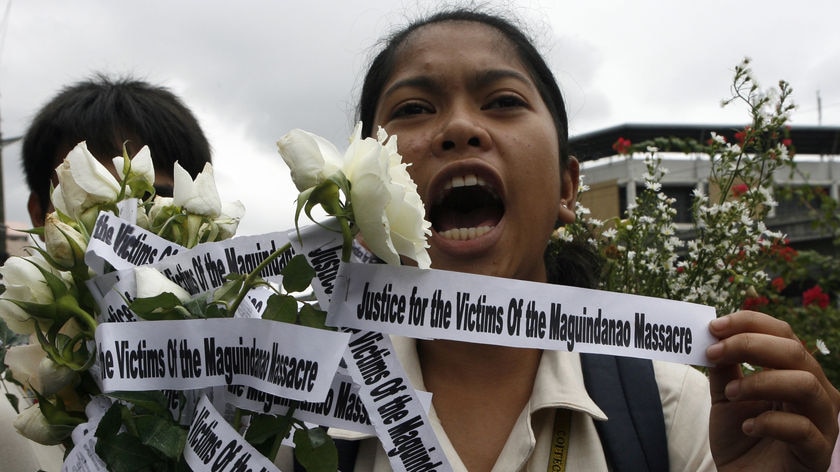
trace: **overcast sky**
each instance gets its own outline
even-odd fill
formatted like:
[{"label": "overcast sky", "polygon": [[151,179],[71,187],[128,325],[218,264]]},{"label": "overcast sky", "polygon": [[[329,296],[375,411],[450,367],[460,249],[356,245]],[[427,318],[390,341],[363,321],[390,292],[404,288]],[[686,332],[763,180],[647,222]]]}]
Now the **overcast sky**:
[{"label": "overcast sky", "polygon": [[[390,0],[308,0],[304,1],[156,0],[132,1],[90,0],[0,0],[0,124],[4,138],[23,135],[33,114],[63,86],[98,72],[119,75],[130,74],[170,88],[195,111],[213,147],[217,180],[223,200],[240,199],[248,209],[239,234],[252,234],[291,228],[295,193],[284,164],[276,153],[275,141],[292,128],[302,128],[326,137],[343,149],[352,127],[356,93],[364,67],[378,39],[405,20],[434,9],[434,2]],[[738,124],[747,121],[743,108],[721,109],[719,101],[727,96],[734,66],[745,56],[752,57],[756,76],[766,88],[783,78],[793,84],[796,109],[792,124],[818,124],[817,93],[822,97],[822,124],[840,126],[840,2],[829,0],[794,2],[775,0],[705,1],[603,0],[511,0],[484,4],[501,5],[526,23],[548,59],[567,97],[572,135],[626,123]],[[25,203],[28,194],[20,170],[20,143],[2,149],[6,220],[29,224]]]}]

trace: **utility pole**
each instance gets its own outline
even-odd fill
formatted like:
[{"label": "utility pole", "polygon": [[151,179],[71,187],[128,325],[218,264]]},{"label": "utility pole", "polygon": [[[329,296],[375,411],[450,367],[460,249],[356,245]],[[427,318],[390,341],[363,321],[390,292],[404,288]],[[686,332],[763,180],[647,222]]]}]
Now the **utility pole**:
[{"label": "utility pole", "polygon": [[7,139],[3,139],[2,134],[2,119],[0,116],[0,263],[4,263],[8,256],[7,247],[7,229],[5,211],[5,193],[3,177],[3,165],[2,152],[4,147],[21,139],[20,136]]},{"label": "utility pole", "polygon": [[818,121],[818,125],[822,125],[822,109],[820,92],[821,91],[817,90],[816,95],[817,101]]}]

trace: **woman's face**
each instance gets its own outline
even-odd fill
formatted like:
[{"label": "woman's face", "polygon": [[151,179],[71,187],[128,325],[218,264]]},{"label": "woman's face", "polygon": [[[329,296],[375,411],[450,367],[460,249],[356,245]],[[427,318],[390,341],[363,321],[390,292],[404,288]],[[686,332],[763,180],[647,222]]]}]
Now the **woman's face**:
[{"label": "woman's face", "polygon": [[415,31],[401,47],[393,74],[385,85],[376,110],[374,123],[398,138],[398,146],[426,206],[427,217],[433,224],[430,254],[435,268],[538,281],[545,281],[543,253],[554,223],[559,218],[567,223],[575,218],[573,211],[563,207],[563,202],[572,208],[577,182],[577,163],[573,162],[560,179],[558,138],[552,118],[526,68],[522,65],[509,42],[493,28],[474,22],[449,21],[425,26]]}]

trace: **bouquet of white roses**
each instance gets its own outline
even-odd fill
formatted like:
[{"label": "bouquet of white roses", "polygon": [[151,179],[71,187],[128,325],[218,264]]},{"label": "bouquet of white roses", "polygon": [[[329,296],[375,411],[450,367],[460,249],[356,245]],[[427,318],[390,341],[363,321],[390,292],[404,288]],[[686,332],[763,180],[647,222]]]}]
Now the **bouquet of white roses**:
[{"label": "bouquet of white roses", "polygon": [[[336,371],[350,335],[324,330],[325,311],[293,294],[307,290],[325,263],[311,264],[303,250],[304,229],[231,239],[244,210],[240,203],[221,204],[209,163],[195,180],[175,164],[173,198],[154,196],[150,149],[144,148],[133,158],[115,157],[116,179],[80,143],[57,170],[59,181],[51,196],[56,211],[48,215],[45,227],[31,231],[44,236],[44,244],[32,248],[32,255],[11,258],[0,270],[5,291],[0,295],[0,316],[13,331],[29,337],[31,343],[6,348],[6,380],[20,384],[37,403],[23,410],[14,424],[23,435],[42,444],[63,444],[69,449],[64,468],[87,464],[88,470],[213,470],[231,464],[275,471],[271,460],[282,442],[294,444],[296,457],[308,470],[336,470],[336,449],[324,430],[301,418],[317,413],[331,382],[354,383]],[[361,139],[358,129],[344,157],[324,139],[298,129],[277,143],[299,189],[298,216],[320,204],[334,220],[316,226],[317,231],[328,225],[338,238],[341,260],[348,261],[355,235],[361,230],[371,251],[386,262],[399,264],[401,254],[428,268],[425,237],[430,233],[422,203],[391,138]],[[356,419],[362,427],[370,427],[365,414]]]}]

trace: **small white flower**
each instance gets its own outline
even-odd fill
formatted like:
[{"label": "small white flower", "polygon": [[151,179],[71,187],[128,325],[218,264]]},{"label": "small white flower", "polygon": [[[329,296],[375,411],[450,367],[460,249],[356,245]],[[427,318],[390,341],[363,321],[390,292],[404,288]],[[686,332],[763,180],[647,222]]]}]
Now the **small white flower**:
[{"label": "small white flower", "polygon": [[9,258],[0,269],[0,274],[6,289],[0,296],[0,316],[11,330],[21,334],[30,334],[34,332],[35,325],[32,321],[32,316],[17,305],[11,300],[41,304],[51,304],[54,300],[53,294],[47,285],[43,275],[36,265],[58,275],[58,272],[49,265],[40,254],[36,253],[30,256]]},{"label": "small white flower", "polygon": [[214,178],[212,165],[207,162],[194,181],[187,171],[176,162],[173,171],[174,176],[173,199],[173,204],[182,207],[186,212],[198,215],[207,216],[214,218],[221,214],[221,203]]},{"label": "small white flower", "polygon": [[85,141],[77,145],[67,156],[62,163],[56,170],[59,183],[55,188],[52,195],[53,206],[61,212],[74,218],[80,218],[84,211],[99,204],[113,202],[118,197],[120,190],[120,184],[108,170],[88,150]]},{"label": "small white flower", "polygon": [[68,270],[74,267],[79,263],[83,263],[84,259],[84,252],[88,243],[87,239],[78,231],[68,224],[62,222],[55,212],[50,212],[46,218],[44,228],[44,237],[46,250],[48,253],[62,269]]},{"label": "small white flower", "polygon": [[826,355],[830,354],[830,351],[823,340],[821,339],[817,339],[816,342],[816,347],[819,352],[824,355]]},{"label": "small white flower", "polygon": [[234,236],[238,227],[238,225],[245,213],[245,206],[238,200],[235,201],[223,203],[221,209],[221,215],[212,223],[216,224],[219,231],[218,239],[222,240],[230,238]]},{"label": "small white flower", "polygon": [[319,184],[341,170],[343,161],[340,153],[332,143],[317,135],[296,128],[283,136],[277,143],[279,153],[290,169],[292,179],[298,189],[302,192]]},{"label": "small white flower", "polygon": [[431,234],[431,224],[425,220],[425,209],[416,188],[407,171],[407,166],[397,151],[397,141],[395,136],[388,137],[384,130],[380,129],[376,138],[361,138],[361,122],[354,130],[349,147],[342,158],[334,146],[326,140],[308,132],[297,130],[290,132],[278,141],[278,151],[291,170],[296,187],[302,192],[319,185],[340,172],[350,183],[349,200],[352,204],[354,221],[371,251],[389,264],[399,264],[401,255],[414,259],[420,268],[428,268],[431,262],[427,252],[428,244],[425,239]]},{"label": "small white flower", "polygon": [[115,156],[112,160],[116,170],[122,176],[123,180],[130,181],[137,179],[143,182],[150,187],[154,187],[155,177],[155,173],[150,150],[148,146],[143,146],[130,160],[130,171],[126,176],[124,173],[125,160],[123,156]]},{"label": "small white flower", "polygon": [[50,424],[41,412],[37,404],[26,409],[15,418],[13,425],[22,435],[31,440],[46,445],[58,445],[72,432],[73,426],[57,425]]},{"label": "small white flower", "polygon": [[174,294],[181,302],[186,302],[190,300],[191,296],[185,289],[173,282],[156,269],[148,266],[139,266],[134,268],[136,284],[137,288],[136,293],[136,298],[150,298],[166,292]]},{"label": "small white flower", "polygon": [[388,137],[380,127],[377,139],[361,139],[361,124],[356,127],[350,146],[345,154],[343,172],[351,184],[351,200],[354,210],[354,217],[366,243],[375,254],[390,264],[399,264],[399,254],[404,255],[416,261],[419,268],[428,268],[431,262],[426,249],[428,245],[426,239],[431,233],[431,224],[425,220],[425,208],[414,183],[407,172],[407,165],[402,162],[397,150],[396,136]]},{"label": "small white flower", "polygon": [[617,234],[617,230],[614,228],[610,228],[603,232],[603,237],[607,239],[611,239],[615,238]]}]

